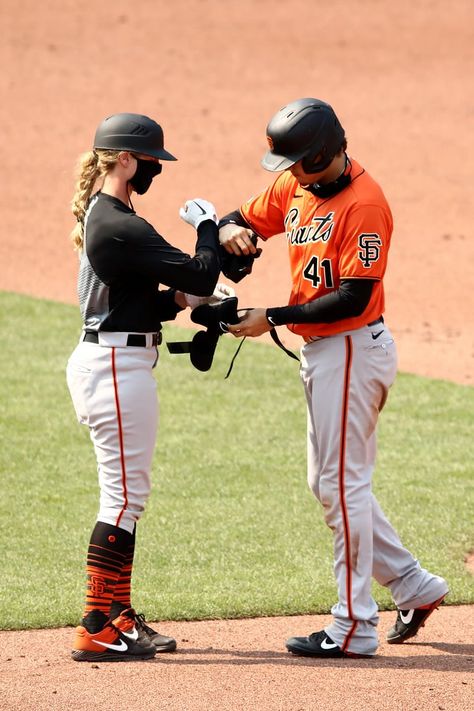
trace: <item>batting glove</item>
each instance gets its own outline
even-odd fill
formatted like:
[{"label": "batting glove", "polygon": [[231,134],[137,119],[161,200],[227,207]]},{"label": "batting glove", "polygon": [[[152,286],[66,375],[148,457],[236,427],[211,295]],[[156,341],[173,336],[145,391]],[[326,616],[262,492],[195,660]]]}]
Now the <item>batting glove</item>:
[{"label": "batting glove", "polygon": [[180,217],[186,222],[192,225],[196,230],[203,221],[210,220],[217,224],[218,220],[215,207],[212,203],[200,198],[198,198],[191,200],[187,200],[184,206],[180,208],[179,213]]}]

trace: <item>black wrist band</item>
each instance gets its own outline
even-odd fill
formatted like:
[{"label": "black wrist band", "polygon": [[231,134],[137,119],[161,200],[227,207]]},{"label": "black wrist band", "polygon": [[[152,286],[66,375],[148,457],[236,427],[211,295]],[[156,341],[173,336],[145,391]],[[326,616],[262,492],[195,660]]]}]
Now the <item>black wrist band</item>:
[{"label": "black wrist band", "polygon": [[268,315],[268,308],[265,313],[265,314],[267,321],[272,328],[275,328],[277,324],[275,324],[271,316]]}]

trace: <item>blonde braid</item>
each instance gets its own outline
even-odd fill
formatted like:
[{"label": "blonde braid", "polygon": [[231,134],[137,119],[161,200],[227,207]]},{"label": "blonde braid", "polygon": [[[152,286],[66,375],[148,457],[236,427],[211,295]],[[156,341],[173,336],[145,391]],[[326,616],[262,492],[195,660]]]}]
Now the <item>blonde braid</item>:
[{"label": "blonde braid", "polygon": [[71,203],[72,207],[72,211],[76,218],[77,223],[70,235],[75,250],[81,250],[83,246],[84,224],[84,219],[89,201],[98,180],[106,175],[116,163],[120,151],[106,150],[93,150],[85,153],[80,156],[78,163],[76,187]]}]

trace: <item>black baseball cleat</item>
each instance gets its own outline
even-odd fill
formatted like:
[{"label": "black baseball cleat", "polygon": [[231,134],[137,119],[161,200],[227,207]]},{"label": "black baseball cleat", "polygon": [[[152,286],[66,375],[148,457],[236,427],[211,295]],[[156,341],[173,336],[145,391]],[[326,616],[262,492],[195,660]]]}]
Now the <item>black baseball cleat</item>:
[{"label": "black baseball cleat", "polygon": [[157,652],[174,652],[177,647],[176,639],[162,635],[147,625],[143,614],[135,614],[135,624],[140,636],[141,634],[150,641],[154,646]]},{"label": "black baseball cleat", "polygon": [[395,625],[387,632],[387,642],[391,644],[400,644],[416,635],[420,628],[423,627],[426,621],[433,611],[437,609],[446,597],[447,593],[434,602],[419,608],[402,610],[398,609]]},{"label": "black baseball cleat", "polygon": [[343,651],[323,630],[318,632],[313,633],[307,637],[292,637],[286,641],[287,650],[295,655],[325,658],[339,658],[343,657],[358,658],[369,658],[373,656]]}]

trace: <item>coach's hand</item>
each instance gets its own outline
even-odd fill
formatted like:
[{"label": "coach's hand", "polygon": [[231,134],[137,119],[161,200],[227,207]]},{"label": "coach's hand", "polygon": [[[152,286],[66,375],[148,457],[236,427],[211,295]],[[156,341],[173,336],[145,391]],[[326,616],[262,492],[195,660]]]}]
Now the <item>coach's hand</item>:
[{"label": "coach's hand", "polygon": [[238,324],[228,326],[229,332],[238,337],[248,336],[251,337],[256,337],[271,330],[272,326],[268,321],[266,317],[266,309],[260,308],[257,308],[246,311]]},{"label": "coach's hand", "polygon": [[186,222],[192,225],[196,230],[203,221],[211,220],[217,224],[218,220],[215,207],[212,203],[201,198],[198,198],[186,201],[184,206],[180,208],[179,213],[180,217]]}]

